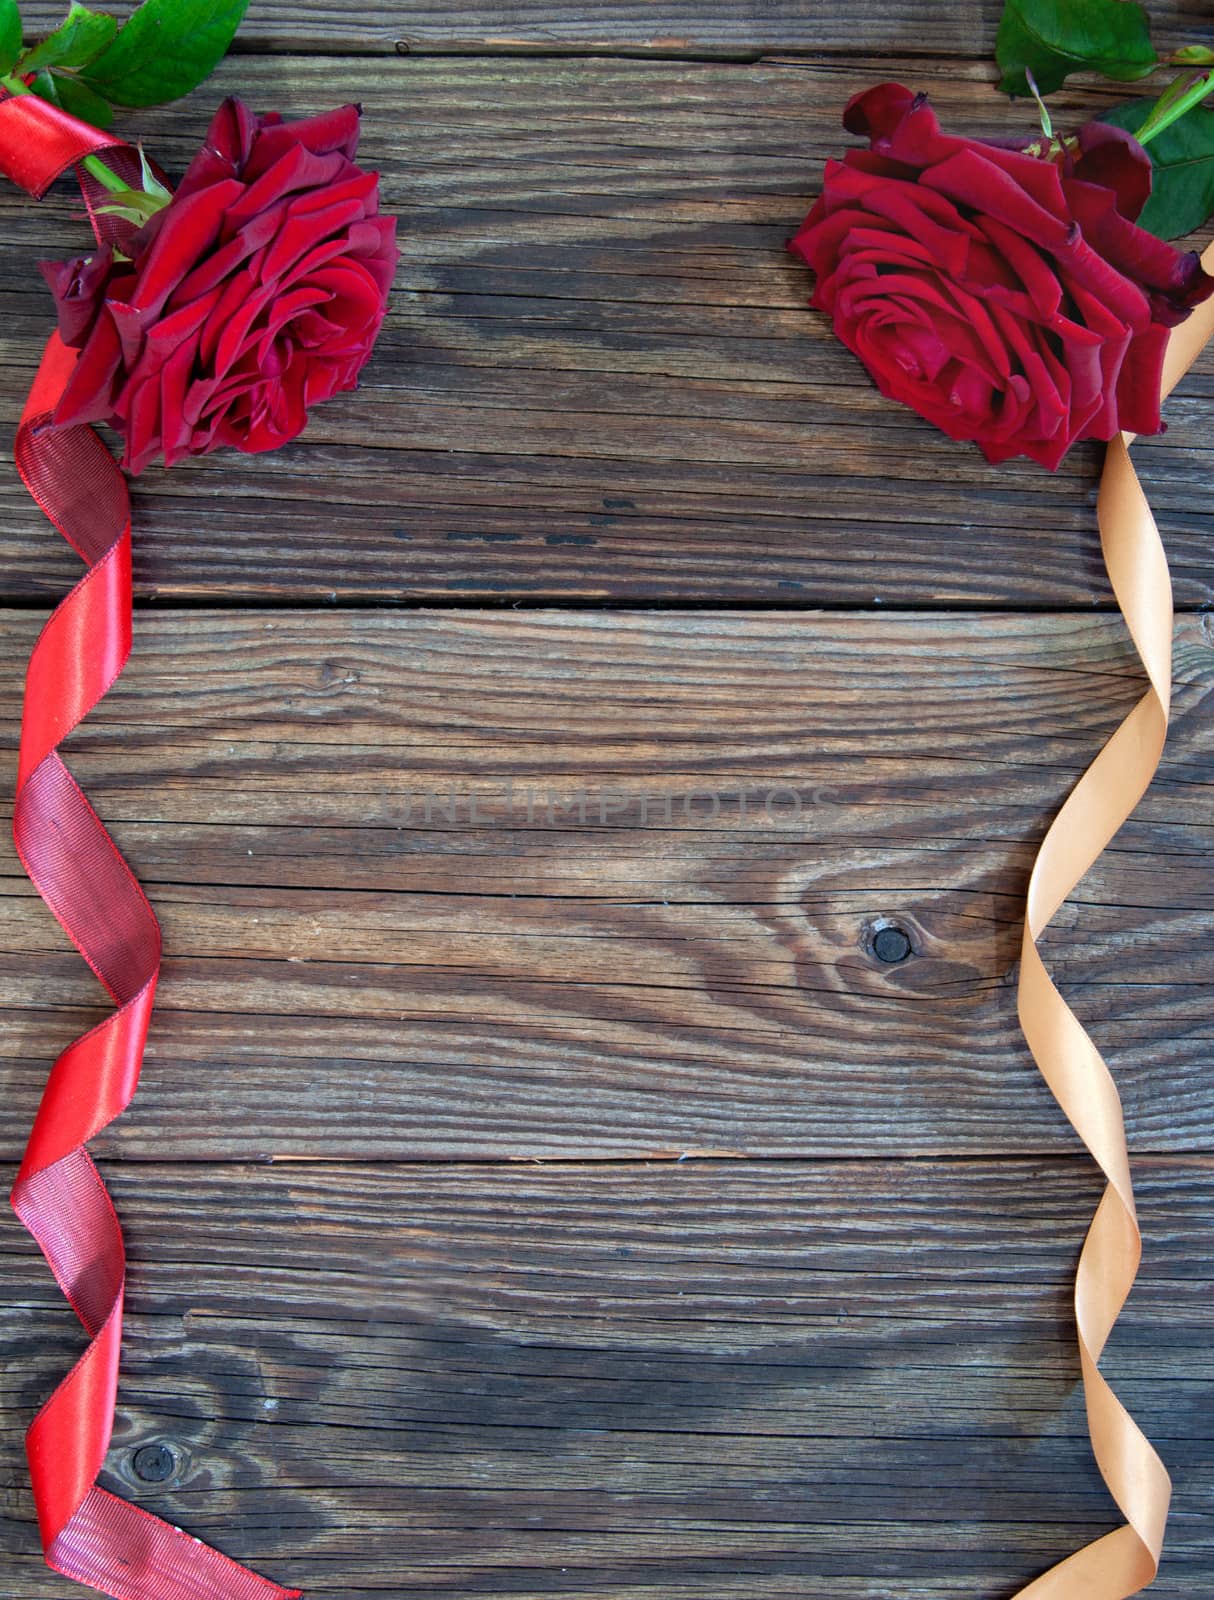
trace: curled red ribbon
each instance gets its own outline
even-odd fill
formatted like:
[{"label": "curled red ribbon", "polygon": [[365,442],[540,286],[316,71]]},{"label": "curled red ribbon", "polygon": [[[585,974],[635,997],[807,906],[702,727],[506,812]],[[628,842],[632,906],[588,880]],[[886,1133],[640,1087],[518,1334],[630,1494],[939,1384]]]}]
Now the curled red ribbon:
[{"label": "curled red ribbon", "polygon": [[[59,754],[58,746],[108,691],[129,658],[132,624],[129,499],[125,479],[101,440],[90,427],[53,428],[51,418],[77,357],[55,334],[47,346],[16,437],[15,462],[31,494],[89,569],[50,617],[33,650],[27,672],[13,828],[16,849],[33,883],[116,1004],[116,1011],[66,1048],[51,1070],[11,1197],[14,1210],[38,1243],[91,1343],[36,1416],[27,1433],[27,1453],[44,1554],[50,1568],[121,1600],[295,1600],[301,1591],[281,1589],[164,1521],[96,1486],[110,1441],[116,1401],[125,1278],[122,1232],[107,1191],[84,1145],[123,1111],[136,1089],[160,963],[161,941],[158,920],[126,862]],[[0,101],[0,168],[37,195],[66,167],[114,142],[31,96]],[[98,238],[117,236],[118,225],[92,209],[97,195],[81,177]],[[123,147],[113,166],[139,169],[134,153]]]}]

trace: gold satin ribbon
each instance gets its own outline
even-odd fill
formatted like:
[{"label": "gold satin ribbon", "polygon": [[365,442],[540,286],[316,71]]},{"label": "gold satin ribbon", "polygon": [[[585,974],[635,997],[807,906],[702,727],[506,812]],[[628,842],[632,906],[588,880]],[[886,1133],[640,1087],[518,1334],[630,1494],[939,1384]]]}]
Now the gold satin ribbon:
[{"label": "gold satin ribbon", "polygon": [[[1170,576],[1162,541],[1129,455],[1134,436],[1123,432],[1108,445],[1097,505],[1103,555],[1114,593],[1149,680],[1148,690],[1111,737],[1063,805],[1040,847],[1029,881],[1018,994],[1019,1021],[1039,1069],[1068,1118],[1106,1176],[1107,1185],[1081,1251],[1075,1282],[1075,1311],[1089,1430],[1097,1465],[1127,1523],[1075,1552],[1021,1589],[1014,1600],[1123,1600],[1151,1583],[1157,1573],[1171,1490],[1170,1478],[1160,1458],[1099,1371],[1097,1362],[1136,1276],[1141,1250],[1120,1099],[1107,1065],[1047,974],[1036,942],[1066,898],[1130,815],[1152,779],[1164,747],[1170,702],[1173,614]],[[1214,334],[1213,299],[1198,307],[1171,335],[1163,371],[1160,399],[1167,396]],[[1214,273],[1213,244],[1202,257],[1205,270]]]}]

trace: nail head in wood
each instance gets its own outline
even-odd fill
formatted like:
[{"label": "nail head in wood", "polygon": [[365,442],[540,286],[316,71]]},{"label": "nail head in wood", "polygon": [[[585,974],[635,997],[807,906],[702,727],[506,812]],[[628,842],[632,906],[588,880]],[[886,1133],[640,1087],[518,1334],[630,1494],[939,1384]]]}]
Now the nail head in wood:
[{"label": "nail head in wood", "polygon": [[872,950],[877,959],[888,964],[897,964],[911,955],[913,948],[909,935],[900,926],[890,923],[879,928],[874,935],[872,941]]},{"label": "nail head in wood", "polygon": [[173,1475],[175,1468],[175,1459],[172,1451],[163,1443],[143,1445],[135,1451],[132,1458],[132,1469],[136,1477],[145,1482],[152,1483],[163,1483]]}]

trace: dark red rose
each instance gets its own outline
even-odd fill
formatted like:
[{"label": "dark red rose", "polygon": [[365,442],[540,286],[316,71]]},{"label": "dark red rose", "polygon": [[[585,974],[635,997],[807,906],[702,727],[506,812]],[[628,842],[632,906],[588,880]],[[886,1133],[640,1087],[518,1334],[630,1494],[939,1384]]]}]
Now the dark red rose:
[{"label": "dark red rose", "polygon": [[861,359],[883,394],[907,405],[955,439],[975,441],[992,463],[1024,453],[1052,470],[1078,438],[1110,439],[1119,431],[1159,433],[1159,376],[1169,330],[1214,290],[1195,253],[1184,253],[1134,224],[1150,192],[1151,168],[1146,152],[1123,130],[1095,122],[1041,153],[942,134],[925,97],[888,83],[854,97],[845,110],[844,126],[871,143],[826,166],[823,191],[790,246],[817,274],[811,305],[832,315],[836,335]]},{"label": "dark red rose", "polygon": [[86,259],[42,265],[57,305],[61,338],[81,352],[54,418],[58,424],[109,421],[125,434],[124,466],[137,474],[161,454],[167,464],[226,445],[250,453],[276,448],[301,432],[311,406],[355,385],[380,329],[397,258],[394,220],[378,213],[378,176],[355,165],[360,111],[351,105],[311,119],[286,123],[276,114],[256,116],[237,100],[226,101],[172,199],[136,234],[129,262],[102,248]]}]

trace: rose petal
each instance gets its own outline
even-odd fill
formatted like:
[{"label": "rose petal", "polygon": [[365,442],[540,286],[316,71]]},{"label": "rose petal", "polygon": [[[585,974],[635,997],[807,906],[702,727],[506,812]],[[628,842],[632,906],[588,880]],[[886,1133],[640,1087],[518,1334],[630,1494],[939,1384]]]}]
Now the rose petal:
[{"label": "rose petal", "polygon": [[360,117],[359,108],[351,103],[319,116],[286,123],[263,119],[259,137],[246,165],[246,177],[252,182],[277,161],[284,150],[296,144],[316,155],[339,153],[352,162],[357,152]]},{"label": "rose petal", "polygon": [[227,179],[179,201],[175,199],[162,213],[164,220],[146,259],[139,262],[139,283],[130,303],[141,310],[157,313],[175,286],[216,241],[226,208],[243,192],[240,183],[233,179]]},{"label": "rose petal", "polygon": [[1138,217],[1152,190],[1153,168],[1149,154],[1128,131],[1105,122],[1089,122],[1080,128],[1077,136],[1080,154],[1071,162],[1070,173],[1078,181],[1112,192],[1117,211],[1131,222]]},{"label": "rose petal", "polygon": [[71,373],[54,413],[55,425],[65,426],[109,420],[114,410],[114,397],[121,364],[121,347],[112,317],[107,309],[99,315]]},{"label": "rose petal", "polygon": [[1011,177],[971,150],[963,148],[923,174],[920,182],[932,191],[1002,222],[1018,233],[1053,253],[1065,246],[1068,234],[1067,226],[1033,198]]},{"label": "rose petal", "polygon": [[114,271],[113,249],[106,245],[99,247],[90,257],[78,257],[66,262],[39,262],[38,266],[55,300],[59,334],[65,344],[77,348],[84,343],[99,313],[107,285]]}]

